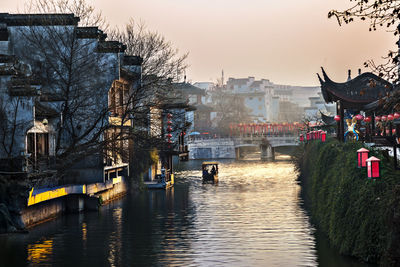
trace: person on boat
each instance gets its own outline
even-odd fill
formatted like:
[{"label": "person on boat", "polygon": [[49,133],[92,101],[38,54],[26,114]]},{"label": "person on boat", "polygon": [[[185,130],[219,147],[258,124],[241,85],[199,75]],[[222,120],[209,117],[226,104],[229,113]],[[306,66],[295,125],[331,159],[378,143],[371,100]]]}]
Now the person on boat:
[{"label": "person on boat", "polygon": [[213,166],[211,171],[211,175],[215,176],[214,175],[216,174],[216,170],[215,166]]},{"label": "person on boat", "polygon": [[207,168],[204,167],[203,170],[203,176],[204,178],[208,178],[208,174],[209,176]]}]

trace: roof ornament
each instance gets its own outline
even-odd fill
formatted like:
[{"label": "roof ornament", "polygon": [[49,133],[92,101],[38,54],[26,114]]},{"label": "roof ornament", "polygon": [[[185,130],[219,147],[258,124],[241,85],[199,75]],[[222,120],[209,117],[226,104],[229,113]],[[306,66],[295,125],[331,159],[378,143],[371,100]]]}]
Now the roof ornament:
[{"label": "roof ornament", "polygon": [[329,82],[333,83],[333,82],[327,75],[323,67],[321,67],[324,79],[325,79],[325,82]]}]

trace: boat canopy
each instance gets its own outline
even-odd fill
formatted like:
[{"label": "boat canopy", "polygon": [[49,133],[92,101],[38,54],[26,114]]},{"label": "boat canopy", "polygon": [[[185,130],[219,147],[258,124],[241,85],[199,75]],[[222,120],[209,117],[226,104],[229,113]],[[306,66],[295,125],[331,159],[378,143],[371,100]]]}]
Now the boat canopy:
[{"label": "boat canopy", "polygon": [[203,162],[202,164],[203,166],[208,165],[216,165],[220,164],[217,162],[213,162],[209,161],[211,162]]}]

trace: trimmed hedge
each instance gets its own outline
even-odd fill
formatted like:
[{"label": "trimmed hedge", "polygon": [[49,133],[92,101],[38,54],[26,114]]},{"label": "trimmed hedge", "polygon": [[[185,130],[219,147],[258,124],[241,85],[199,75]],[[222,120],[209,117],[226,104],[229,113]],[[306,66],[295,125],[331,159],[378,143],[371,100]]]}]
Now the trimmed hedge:
[{"label": "trimmed hedge", "polygon": [[357,257],[367,262],[378,263],[386,265],[395,265],[399,263],[397,253],[400,242],[399,220],[397,213],[400,213],[399,192],[396,188],[400,183],[400,172],[393,169],[393,159],[389,157],[382,151],[372,150],[369,155],[373,155],[381,160],[380,164],[381,178],[375,179],[368,179],[366,168],[357,168],[357,150],[362,147],[362,143],[341,143],[329,138],[327,142],[314,141],[299,147],[293,157],[299,173],[299,179],[302,185],[302,193],[313,222],[327,235],[332,245],[337,248],[341,254],[350,255]]}]

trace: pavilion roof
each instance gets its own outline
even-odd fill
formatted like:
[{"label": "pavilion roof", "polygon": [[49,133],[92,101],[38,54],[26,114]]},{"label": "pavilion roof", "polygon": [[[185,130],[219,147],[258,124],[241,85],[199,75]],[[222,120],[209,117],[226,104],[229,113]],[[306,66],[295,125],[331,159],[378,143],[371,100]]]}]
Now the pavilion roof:
[{"label": "pavilion roof", "polygon": [[339,101],[340,100],[343,104],[344,108],[351,108],[362,109],[366,105],[383,97],[393,90],[393,86],[391,83],[372,73],[364,73],[344,83],[338,83],[331,80],[322,67],[322,72],[324,80],[317,73],[321,86],[321,91],[324,99],[327,103]]},{"label": "pavilion roof", "polygon": [[323,112],[319,111],[320,112],[322,121],[327,125],[335,125],[336,121],[335,123],[334,116],[329,116],[324,114]]}]

